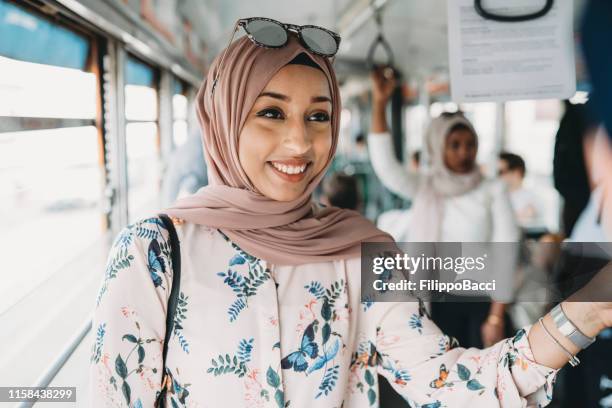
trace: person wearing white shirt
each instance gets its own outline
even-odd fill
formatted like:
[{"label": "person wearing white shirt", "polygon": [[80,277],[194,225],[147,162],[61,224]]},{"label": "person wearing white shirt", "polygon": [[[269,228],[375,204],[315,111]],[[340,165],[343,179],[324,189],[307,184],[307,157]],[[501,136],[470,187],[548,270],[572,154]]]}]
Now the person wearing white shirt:
[{"label": "person wearing white shirt", "polygon": [[538,227],[543,225],[541,218],[541,212],[537,198],[531,190],[525,187],[523,183],[526,171],[525,162],[521,157],[515,154],[507,152],[503,152],[499,154],[498,171],[498,176],[507,184],[510,194],[511,202],[518,222],[522,228]]},{"label": "person wearing white shirt", "polygon": [[[394,156],[392,139],[387,127],[385,109],[390,96],[395,86],[395,79],[384,78],[381,71],[375,71],[371,76],[373,87],[372,95],[373,99],[371,130],[368,140],[370,156],[374,170],[381,181],[388,189],[406,199],[413,200],[408,231],[403,235],[407,241],[415,242],[518,242],[520,235],[506,187],[501,180],[488,180],[483,177],[475,163],[478,144],[477,135],[471,123],[461,114],[444,114],[432,120],[426,135],[425,142],[429,160],[429,171],[416,173],[408,171]],[[435,321],[467,346],[488,346],[503,337],[507,325],[504,302],[494,300],[488,303],[461,302],[456,304],[432,302],[432,314]]]}]

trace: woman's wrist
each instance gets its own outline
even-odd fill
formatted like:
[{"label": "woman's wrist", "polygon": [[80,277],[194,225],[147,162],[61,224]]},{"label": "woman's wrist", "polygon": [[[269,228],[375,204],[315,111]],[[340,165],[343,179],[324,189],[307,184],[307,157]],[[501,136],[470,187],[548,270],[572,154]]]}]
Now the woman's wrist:
[{"label": "woman's wrist", "polygon": [[488,316],[486,321],[492,324],[503,325],[504,321],[505,304],[493,300],[490,307]]},{"label": "woman's wrist", "polygon": [[385,111],[388,103],[388,100],[383,99],[373,98],[372,103],[372,110],[375,111]]},{"label": "woman's wrist", "polygon": [[561,305],[568,319],[585,335],[589,337],[596,337],[600,332],[606,328],[605,324],[601,316],[601,310],[598,308],[596,303],[590,302],[578,302],[564,301]]},{"label": "woman's wrist", "polygon": [[490,313],[485,321],[488,325],[489,324],[497,326],[503,326],[504,324],[504,320],[503,315],[499,315],[494,313]]},{"label": "woman's wrist", "polygon": [[386,120],[386,107],[384,104],[376,103],[372,107],[372,114],[371,131],[374,133],[383,133],[388,131]]},{"label": "woman's wrist", "polygon": [[[559,331],[550,312],[544,316],[542,324],[544,327],[538,324],[534,325],[529,335],[529,342],[536,362],[545,366],[556,369],[561,367],[567,363],[568,359],[567,352],[574,356],[581,351],[572,341]],[[589,337],[594,337],[607,327],[604,316],[609,312],[606,308],[606,304],[589,302],[578,302],[569,300],[563,301],[561,306],[568,319],[585,335]],[[551,337],[555,340],[550,339],[545,332],[546,329]]]}]

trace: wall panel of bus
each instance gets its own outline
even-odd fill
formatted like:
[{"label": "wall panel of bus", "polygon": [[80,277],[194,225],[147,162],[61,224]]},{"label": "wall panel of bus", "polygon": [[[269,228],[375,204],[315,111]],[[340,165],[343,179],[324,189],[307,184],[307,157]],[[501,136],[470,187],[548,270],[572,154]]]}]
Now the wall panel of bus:
[{"label": "wall panel of bus", "polygon": [[[0,285],[0,340],[3,350],[0,356],[0,384],[35,385],[85,385],[86,379],[70,369],[78,370],[90,356],[85,338],[96,334],[90,330],[89,316],[101,277],[100,265],[105,265],[111,238],[129,222],[149,214],[160,206],[160,185],[167,158],[174,149],[185,141],[192,125],[188,113],[194,97],[193,85],[201,78],[196,70],[181,58],[143,44],[163,43],[159,35],[147,31],[125,32],[111,13],[101,14],[90,8],[79,14],[57,2],[33,2],[0,0],[0,244],[4,271]],[[73,384],[76,377],[84,384]]]}]

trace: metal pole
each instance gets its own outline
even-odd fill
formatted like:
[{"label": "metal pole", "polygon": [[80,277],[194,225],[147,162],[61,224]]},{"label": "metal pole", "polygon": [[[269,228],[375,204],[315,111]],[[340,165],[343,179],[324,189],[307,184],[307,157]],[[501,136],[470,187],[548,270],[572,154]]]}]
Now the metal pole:
[{"label": "metal pole", "polygon": [[107,157],[107,165],[110,182],[107,189],[107,195],[111,205],[111,230],[114,237],[128,222],[128,187],[126,139],[125,100],[125,85],[124,72],[126,55],[120,44],[115,41],[108,41],[108,52],[103,59],[104,83],[103,87],[104,97],[104,116]]},{"label": "metal pole", "polygon": [[[92,327],[92,321],[90,317],[76,333],[60,355],[43,374],[35,383],[34,387],[44,388],[48,387],[76,349],[81,343]],[[37,401],[33,401],[31,402],[21,402],[16,408],[31,408]]]}]

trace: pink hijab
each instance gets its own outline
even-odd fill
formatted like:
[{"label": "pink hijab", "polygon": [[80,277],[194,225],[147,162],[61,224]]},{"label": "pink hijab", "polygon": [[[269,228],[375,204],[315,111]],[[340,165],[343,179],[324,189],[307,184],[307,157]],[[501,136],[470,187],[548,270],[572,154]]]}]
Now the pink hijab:
[{"label": "pink hijab", "polygon": [[[233,42],[227,50],[213,99],[210,92],[214,76],[219,68],[220,54],[213,62],[197,94],[197,111],[201,127],[209,184],[190,196],[178,200],[164,212],[173,217],[219,229],[246,252],[276,264],[294,265],[343,259],[359,256],[361,241],[393,241],[389,235],[381,231],[357,212],[333,207],[318,209],[311,200],[311,194],[322,179],[333,158],[338,142],[339,132],[340,94],[334,71],[328,59],[308,52],[292,34],[287,45],[278,49],[268,49],[256,46],[245,36]],[[261,194],[251,183],[239,162],[238,151],[239,135],[254,102],[275,73],[300,53],[304,53],[319,65],[328,79],[332,98],[332,147],[325,167],[309,184],[301,196],[290,202],[275,201]]]},{"label": "pink hijab", "polygon": [[473,133],[477,140],[477,134],[470,121],[461,114],[457,114],[449,116],[440,116],[432,120],[425,135],[425,141],[430,163],[430,171],[421,184],[414,201],[414,207],[412,211],[412,229],[410,233],[411,241],[420,242],[429,242],[444,241],[444,237],[441,235],[442,223],[444,216],[444,203],[447,198],[463,195],[478,187],[483,178],[477,165],[471,172],[464,174],[457,174],[448,169],[444,163],[444,149],[447,137],[453,127],[457,125],[464,125]]}]

